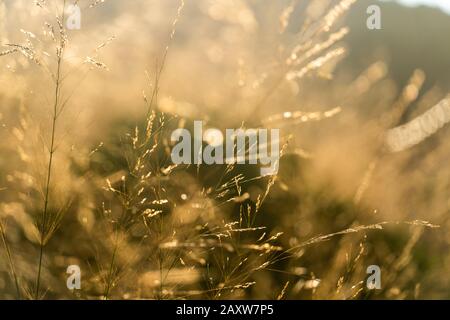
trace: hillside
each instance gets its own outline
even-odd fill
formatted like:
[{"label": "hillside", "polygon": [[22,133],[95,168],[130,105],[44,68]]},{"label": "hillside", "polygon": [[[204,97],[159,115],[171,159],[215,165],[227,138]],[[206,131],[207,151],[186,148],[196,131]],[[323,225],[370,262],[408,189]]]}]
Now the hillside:
[{"label": "hillside", "polygon": [[340,68],[349,68],[359,70],[364,68],[369,63],[379,58],[384,58],[389,64],[392,77],[402,85],[415,68],[422,68],[426,73],[428,78],[425,89],[437,84],[444,89],[450,89],[450,43],[449,39],[450,29],[450,16],[437,9],[423,6],[415,8],[405,7],[395,3],[379,2],[382,12],[382,30],[370,30],[366,28],[366,8],[375,2],[370,0],[360,0],[351,11],[347,18],[347,23],[352,31],[347,40],[350,47],[349,55]]}]

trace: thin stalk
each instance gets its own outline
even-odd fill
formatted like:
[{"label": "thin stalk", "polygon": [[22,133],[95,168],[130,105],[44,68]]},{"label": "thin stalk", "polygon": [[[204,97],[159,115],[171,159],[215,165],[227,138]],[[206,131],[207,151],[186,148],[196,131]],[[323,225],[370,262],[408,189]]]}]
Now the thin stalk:
[{"label": "thin stalk", "polygon": [[[159,245],[158,247],[158,260],[159,264],[160,280],[160,289],[159,298],[162,299],[163,299],[164,280],[163,273],[163,265],[164,261],[162,249]],[[159,241],[161,244],[163,229],[163,216],[160,217],[159,235],[160,241]]]},{"label": "thin stalk", "polygon": [[0,231],[3,244],[4,247],[6,252],[11,273],[12,274],[16,289],[17,297],[19,299],[21,299],[21,295],[20,290],[19,283],[17,275],[15,271],[15,267],[13,261],[11,252],[6,236],[5,229],[1,220],[0,218]]},{"label": "thin stalk", "polygon": [[115,237],[113,254],[112,255],[109,269],[107,278],[106,279],[107,284],[106,285],[104,293],[104,299],[107,300],[109,296],[114,279],[114,275],[113,275],[116,256],[118,249],[118,230],[116,230],[115,233]]},{"label": "thin stalk", "polygon": [[57,70],[55,84],[55,95],[53,109],[52,125],[51,136],[51,141],[49,151],[49,160],[47,170],[46,184],[45,191],[44,203],[44,207],[42,215],[42,219],[40,229],[40,235],[38,273],[37,272],[36,284],[35,299],[39,299],[39,295],[42,266],[42,261],[44,252],[46,232],[45,228],[46,228],[49,200],[50,200],[50,187],[52,174],[52,170],[55,150],[55,144],[56,128],[58,116],[58,107],[60,98],[61,78],[61,68],[63,53],[63,48],[62,46],[57,50],[60,50],[57,56]]}]

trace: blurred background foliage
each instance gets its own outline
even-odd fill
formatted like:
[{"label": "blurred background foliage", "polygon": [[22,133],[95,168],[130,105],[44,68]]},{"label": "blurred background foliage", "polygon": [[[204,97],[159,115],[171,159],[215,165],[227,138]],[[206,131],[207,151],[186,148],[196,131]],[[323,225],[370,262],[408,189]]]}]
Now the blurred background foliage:
[{"label": "blurred background foliage", "polygon": [[[413,120],[442,100],[449,93],[450,15],[429,7],[409,8],[396,3],[359,0],[319,38],[308,34],[340,1],[187,0],[182,8],[179,1],[110,0],[89,9],[90,1],[82,1],[82,30],[67,30],[64,92],[70,99],[58,126],[50,212],[65,211],[45,247],[41,295],[37,298],[138,299],[142,298],[357,299],[450,299],[450,245],[449,196],[450,186],[448,125],[418,145],[397,153],[385,152],[383,138],[386,130]],[[0,299],[34,298],[39,243],[37,218],[41,213],[50,133],[52,82],[37,66],[21,55],[4,55],[0,61],[0,209],[5,245],[0,248]],[[260,127],[281,128],[286,144],[277,177],[258,177],[258,168],[250,166],[229,166],[171,167],[169,134],[177,127],[191,127],[194,120],[204,120],[210,128]],[[0,42],[4,44],[30,40],[37,49],[52,53],[53,47],[26,34],[30,30],[41,36],[43,22],[55,17],[42,15],[39,7],[25,0],[0,0]],[[329,61],[297,81],[287,81],[289,52],[311,48],[348,25],[349,34],[318,53],[322,56],[338,47],[346,48],[343,55]],[[82,289],[72,292],[66,288],[66,267],[72,264],[81,265]],[[366,29],[367,7],[375,2],[382,8],[382,31]],[[382,290],[366,289],[366,267],[376,264],[382,268]],[[82,62],[94,55],[101,64],[96,70]],[[102,43],[108,44],[99,51],[94,50]],[[17,291],[12,268],[19,282]]]}]

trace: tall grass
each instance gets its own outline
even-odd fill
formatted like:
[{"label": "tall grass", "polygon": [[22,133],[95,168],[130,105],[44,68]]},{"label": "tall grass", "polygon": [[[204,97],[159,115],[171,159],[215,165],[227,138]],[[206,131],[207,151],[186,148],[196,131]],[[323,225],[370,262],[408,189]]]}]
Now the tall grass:
[{"label": "tall grass", "polygon": [[[65,20],[65,0],[63,3],[61,16],[58,20],[59,30],[59,44],[56,50],[56,63],[57,65],[55,75],[55,87],[51,129],[51,138],[48,159],[49,157],[45,187],[44,207],[42,213],[41,222],[39,228],[40,236],[38,269],[36,281],[36,289],[35,298],[39,300],[42,264],[42,260],[44,252],[44,248],[52,232],[57,226],[61,218],[60,216],[56,216],[48,222],[48,212],[50,197],[50,193],[54,154],[55,152],[55,142],[57,122],[60,112],[59,108],[61,108],[60,102],[61,96],[60,92],[61,88],[62,63],[67,39],[63,24]],[[48,226],[50,223],[50,229]]]},{"label": "tall grass", "polygon": [[[27,200],[36,196],[37,174],[23,191],[19,189],[16,202],[32,203],[32,208],[23,205],[25,211],[38,211],[35,222],[38,239],[38,261],[36,265],[14,251],[19,245],[10,246],[7,225],[0,217],[1,238],[18,299],[29,290],[28,298],[39,299],[49,297],[64,298],[107,299],[274,298],[370,298],[374,294],[364,288],[365,266],[375,257],[384,263],[387,289],[379,295],[411,296],[410,289],[395,291],[397,282],[426,228],[433,229],[438,225],[422,220],[408,219],[380,219],[364,201],[376,183],[379,166],[393,152],[387,150],[386,134],[401,124],[409,105],[414,102],[425,80],[423,72],[417,71],[386,113],[368,125],[370,134],[377,136],[368,164],[355,191],[343,199],[329,191],[330,186],[319,179],[310,180],[305,172],[318,156],[295,143],[298,127],[327,125],[332,127],[336,119],[384,79],[387,73],[385,63],[377,62],[356,78],[349,87],[337,84],[342,102],[325,110],[290,110],[260,114],[272,99],[285,95],[286,86],[295,87],[316,76],[333,80],[333,67],[347,52],[341,42],[351,30],[339,25],[339,20],[356,1],[344,0],[330,4],[314,22],[306,17],[292,41],[283,44],[275,68],[268,68],[253,82],[254,96],[245,93],[245,84],[238,85],[234,97],[248,97],[244,104],[249,111],[249,118],[235,120],[242,129],[254,123],[263,128],[283,128],[280,173],[261,177],[258,168],[233,165],[213,166],[173,165],[170,160],[170,134],[176,128],[191,128],[192,119],[165,112],[160,100],[172,46],[177,41],[177,30],[190,3],[181,0],[175,7],[167,41],[154,68],[145,73],[151,91],[143,93],[144,107],[136,123],[131,121],[111,128],[106,140],[97,147],[85,145],[60,161],[69,168],[71,184],[68,200],[58,198],[55,188],[64,186],[56,174],[59,132],[61,117],[75,88],[67,88],[66,55],[69,34],[64,25],[66,1],[56,2],[59,12],[55,19],[56,35],[51,24],[45,24],[55,52],[52,68],[33,45],[34,34],[24,31],[26,44],[7,44],[8,48],[0,56],[21,55],[49,74],[53,91],[50,106],[49,142],[42,138],[46,151],[40,206]],[[64,285],[64,268],[70,263],[80,264],[83,271],[82,290],[70,293]],[[377,232],[389,234],[389,229],[402,230],[407,227],[413,229],[401,248],[392,248]],[[301,4],[293,0],[280,14],[281,37],[290,27],[294,14]],[[88,67],[110,70],[98,58],[98,52],[115,37],[97,47],[94,55],[83,60]],[[15,135],[21,137],[32,131],[20,120],[21,124]],[[37,162],[40,156],[28,156],[21,146],[22,158]],[[29,282],[34,279],[34,290],[22,289],[21,284]],[[30,264],[36,272],[19,274]],[[374,249],[369,246],[377,241],[383,244]],[[88,7],[95,7],[104,1],[94,1]],[[48,11],[47,5],[39,0],[38,5]],[[27,212],[20,223],[27,226]],[[20,268],[16,267],[15,255],[20,258]],[[31,235],[24,243],[33,242]],[[383,259],[376,255],[390,255]]]},{"label": "tall grass", "polygon": [[15,287],[16,289],[17,299],[21,299],[21,292],[19,284],[18,276],[17,276],[12,256],[10,247],[8,241],[6,237],[5,228],[0,218],[0,232],[4,249],[6,252],[7,259],[9,264],[11,274],[14,280]]},{"label": "tall grass", "polygon": [[[65,52],[68,41],[67,31],[65,26],[66,16],[66,0],[54,2],[54,8],[57,12],[55,18],[55,26],[47,22],[43,25],[45,30],[44,35],[48,36],[53,43],[54,47],[54,57],[45,52],[39,52],[33,45],[32,39],[36,39],[36,35],[31,32],[21,30],[27,38],[26,44],[4,44],[12,49],[2,52],[1,55],[5,56],[10,54],[19,53],[42,69],[51,79],[53,87],[53,98],[51,104],[51,114],[50,135],[49,142],[43,141],[47,154],[46,156],[47,160],[46,171],[44,177],[44,186],[42,192],[43,200],[42,209],[35,218],[35,222],[39,235],[39,248],[37,268],[34,291],[32,295],[34,299],[42,299],[41,291],[42,273],[44,261],[45,247],[59,227],[65,213],[70,207],[70,202],[57,209],[57,204],[52,202],[53,176],[55,158],[55,154],[57,150],[57,133],[58,121],[69,102],[74,90],[69,95],[63,95],[63,82],[67,80],[67,74],[63,74],[63,66],[65,59]],[[11,271],[16,285],[17,293],[20,297],[20,292],[17,275],[14,270],[10,249],[7,243],[3,223],[1,227],[3,241],[11,267]],[[39,1],[34,4],[39,7],[47,14],[52,14],[52,6],[44,1]],[[50,65],[46,61],[45,56],[49,56],[54,59],[54,70],[52,70]],[[91,58],[88,62],[92,64],[99,63]],[[104,44],[95,51],[106,45]],[[93,7],[99,3],[90,6]]]}]

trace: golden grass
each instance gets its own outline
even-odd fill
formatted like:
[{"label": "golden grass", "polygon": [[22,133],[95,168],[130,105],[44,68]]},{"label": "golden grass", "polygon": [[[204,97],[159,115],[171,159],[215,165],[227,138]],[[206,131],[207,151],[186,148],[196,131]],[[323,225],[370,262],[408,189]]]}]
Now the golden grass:
[{"label": "golden grass", "polygon": [[[333,77],[334,67],[347,52],[342,42],[351,30],[338,23],[356,0],[343,0],[321,8],[320,1],[312,1],[293,41],[285,41],[272,68],[264,65],[264,71],[247,71],[253,67],[235,54],[239,62],[234,94],[228,95],[226,86],[218,99],[209,89],[190,88],[194,95],[210,94],[214,102],[235,100],[243,114],[233,114],[235,126],[244,128],[254,123],[264,128],[283,128],[282,164],[279,174],[262,177],[252,168],[235,165],[213,166],[174,166],[170,160],[170,132],[176,128],[189,127],[193,119],[165,112],[161,98],[174,76],[167,69],[184,58],[179,54],[170,59],[177,40],[187,37],[187,32],[177,35],[192,4],[181,0],[174,7],[160,56],[153,70],[145,72],[148,89],[143,91],[144,108],[134,122],[129,114],[122,115],[120,126],[107,122],[108,112],[94,118],[94,123],[109,130],[102,138],[95,136],[81,143],[69,143],[70,136],[87,129],[75,123],[75,132],[63,134],[62,125],[76,120],[69,117],[69,104],[76,104],[78,83],[85,81],[101,92],[103,84],[85,79],[92,70],[112,74],[115,61],[103,62],[99,53],[110,50],[121,37],[114,36],[95,47],[93,53],[73,62],[71,34],[64,26],[64,2],[58,1],[51,5],[42,0],[35,3],[45,14],[54,17],[54,22],[45,22],[43,40],[40,34],[21,30],[26,42],[19,44],[5,43],[6,50],[0,52],[2,58],[24,58],[48,77],[52,93],[46,108],[50,109],[47,118],[35,115],[23,97],[21,112],[8,117],[9,142],[15,147],[2,146],[14,163],[0,168],[7,173],[7,188],[0,195],[0,230],[7,266],[0,262],[0,272],[6,270],[10,277],[0,298],[161,299],[212,299],[245,298],[297,299],[310,298],[343,299],[382,298],[416,298],[420,296],[420,284],[414,277],[426,278],[419,270],[420,258],[414,250],[423,238],[449,223],[442,214],[424,219],[409,215],[395,214],[388,218],[389,210],[410,210],[408,206],[388,205],[399,198],[383,193],[384,170],[400,171],[408,166],[395,166],[399,127],[409,108],[418,98],[425,79],[424,72],[416,70],[403,91],[388,102],[384,114],[360,126],[361,137],[338,126],[358,123],[350,107],[373,103],[366,97],[372,90],[386,92],[388,68],[385,62],[377,61],[347,84]],[[331,99],[326,107],[314,109],[302,105],[284,109],[283,103],[291,105],[303,84],[316,77],[328,80],[340,94],[339,105]],[[374,293],[365,287],[366,267],[377,262],[383,269],[383,290]],[[279,37],[286,35],[301,3],[293,0],[279,12]],[[65,268],[70,264],[79,264],[82,270],[82,289],[71,292],[65,286]],[[218,2],[208,12],[219,21],[233,19],[226,13],[226,3]],[[330,131],[341,128],[331,143],[320,143],[316,130]],[[430,137],[448,122],[433,125],[427,117]],[[238,22],[248,27],[252,21],[248,9]],[[310,135],[300,136],[297,131],[308,126],[315,127]],[[86,7],[99,9],[108,2],[95,0]],[[333,161],[333,174],[324,174],[327,161]],[[205,114],[204,118],[220,124],[221,117]],[[357,148],[368,141],[370,145],[359,157]],[[132,48],[116,48],[117,52],[131,55]],[[49,55],[43,48],[47,42],[54,51]],[[315,20],[306,14],[321,12]],[[267,106],[275,102],[281,106],[274,109]],[[435,107],[444,113],[442,101]],[[323,93],[316,88],[317,102]],[[380,197],[388,199],[385,205],[379,203]],[[353,154],[345,153],[345,147],[351,148]],[[111,99],[121,99],[118,91]],[[59,10],[55,18],[52,5]],[[340,177],[336,185],[332,175]],[[437,207],[443,208],[440,197]]]}]

